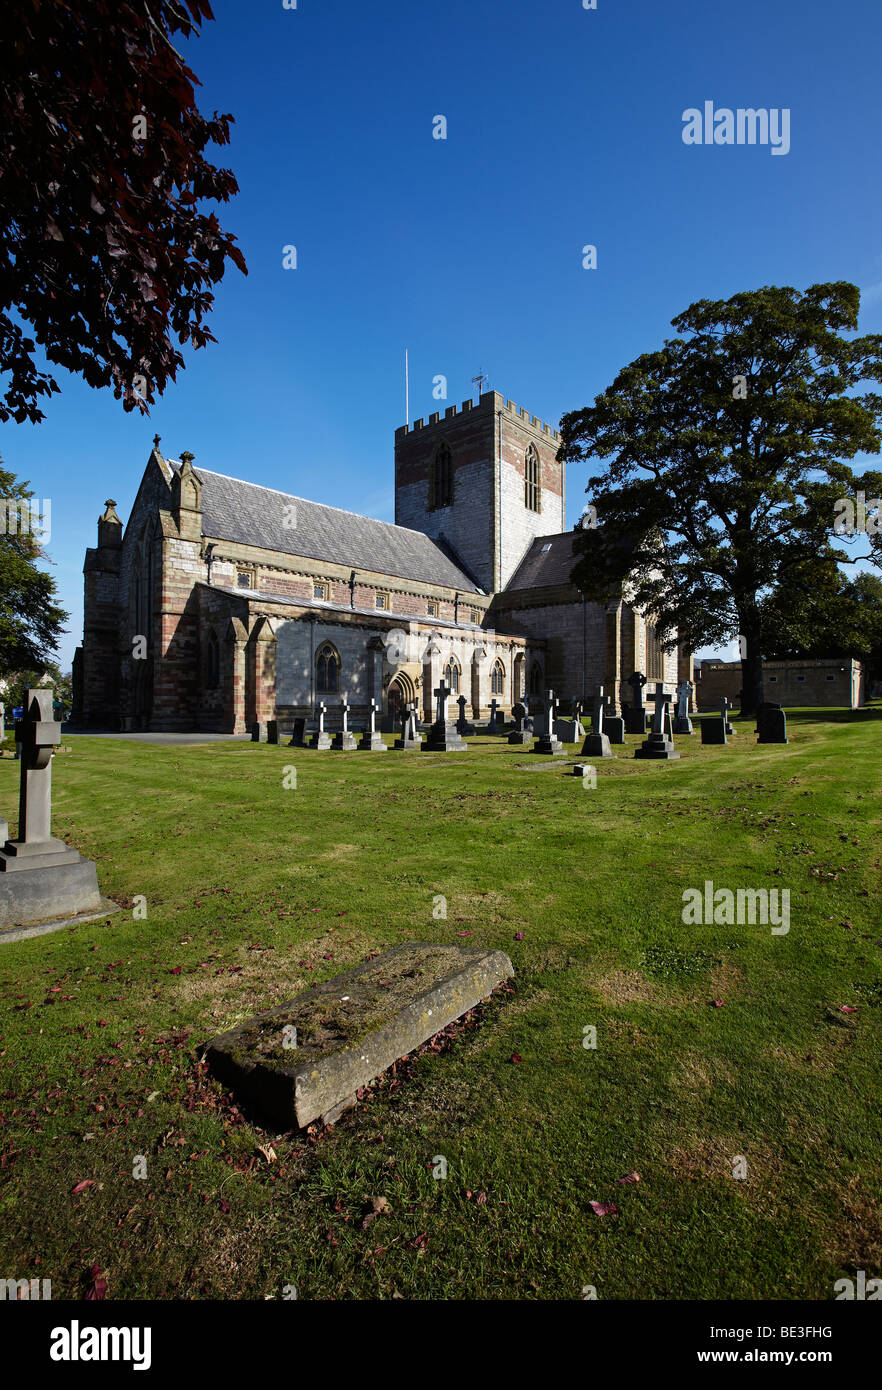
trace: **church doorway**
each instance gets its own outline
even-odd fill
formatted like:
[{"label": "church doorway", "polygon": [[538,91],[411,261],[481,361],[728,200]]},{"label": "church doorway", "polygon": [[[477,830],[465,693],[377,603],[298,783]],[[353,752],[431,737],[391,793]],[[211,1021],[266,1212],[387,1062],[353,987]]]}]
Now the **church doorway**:
[{"label": "church doorway", "polygon": [[401,721],[402,710],[405,703],[400,685],[397,680],[391,683],[388,690],[388,713],[393,722],[393,726],[397,726]]},{"label": "church doorway", "polygon": [[399,670],[390,683],[387,690],[387,715],[392,722],[392,727],[396,728],[400,722],[407,704],[416,702],[416,692],[412,681],[407,674]]}]

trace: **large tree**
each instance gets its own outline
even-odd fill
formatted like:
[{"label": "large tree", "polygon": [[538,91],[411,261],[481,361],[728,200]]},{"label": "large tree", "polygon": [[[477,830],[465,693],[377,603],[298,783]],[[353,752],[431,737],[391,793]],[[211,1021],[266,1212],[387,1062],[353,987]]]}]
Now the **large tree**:
[{"label": "large tree", "polygon": [[7,680],[16,672],[46,667],[51,661],[68,615],[56,602],[56,586],[53,577],[37,567],[37,561],[47,559],[41,543],[40,527],[33,518],[30,500],[33,496],[27,484],[19,480],[0,463],[0,678]]},{"label": "large tree", "polygon": [[765,612],[777,602],[775,638],[781,640],[781,593],[795,597],[819,570],[829,578],[838,563],[849,558],[834,543],[835,502],[863,485],[877,487],[878,474],[856,476],[846,461],[861,452],[879,453],[882,396],[860,387],[882,380],[882,336],[855,336],[861,295],[853,284],[815,284],[803,293],[788,287],[768,287],[720,301],[699,301],[672,322],[679,335],[625,367],[592,405],[563,416],[561,460],[609,459],[605,472],[589,484],[596,523],[579,532],[574,580],[588,597],[601,600],[624,584],[632,601],[652,617],[664,645],[680,640],[693,648],[741,639],[744,714],[753,712],[762,697],[762,656],[768,652]]},{"label": "large tree", "polygon": [[204,0],[18,0],[4,11],[0,68],[0,372],[8,377],[0,401],[0,419],[41,420],[40,398],[60,388],[34,357],[37,343],[48,361],[82,375],[90,386],[111,386],[126,410],[146,410],[184,363],[172,335],[197,347],[215,339],[203,321],[213,302],[211,287],[222,279],[229,258],[245,273],[243,257],[212,211],[202,211],[203,200],[227,201],[238,189],[233,173],[210,164],[203,154],[208,143],[228,143],[230,115],[202,116],[194,103],[196,77],[172,45],[171,35],[191,36],[213,12]]}]

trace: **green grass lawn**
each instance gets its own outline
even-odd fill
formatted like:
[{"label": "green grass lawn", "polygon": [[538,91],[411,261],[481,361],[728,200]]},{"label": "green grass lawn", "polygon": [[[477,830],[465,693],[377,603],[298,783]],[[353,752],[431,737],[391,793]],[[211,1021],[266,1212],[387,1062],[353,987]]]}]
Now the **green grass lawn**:
[{"label": "green grass lawn", "polygon": [[[485,737],[461,755],[325,753],[231,742],[180,748],[74,738],[54,762],[54,830],[97,861],[100,887],[126,909],[105,920],[0,948],[0,1277],[51,1277],[53,1298],[82,1297],[91,1265],[103,1268],[110,1298],[281,1298],[291,1284],[300,1298],[577,1299],[591,1285],[600,1299],[831,1298],[837,1277],[881,1273],[879,1079],[882,1012],[880,841],[882,710],[794,712],[788,746],[757,747],[751,720],[724,749],[678,738],[679,763],[634,761],[635,740],[598,768],[594,791],[552,761]],[[239,1109],[198,1063],[197,1050],[209,1037],[378,951],[409,940],[460,941],[506,950],[516,978],[439,1047],[428,1047],[386,1077],[335,1128],[278,1136]],[[712,879],[715,887],[789,889],[790,932],[775,936],[768,925],[683,925],[682,892]],[[0,814],[16,819],[18,763],[0,761]],[[589,1203],[615,1203],[619,1212],[597,1216]]]}]

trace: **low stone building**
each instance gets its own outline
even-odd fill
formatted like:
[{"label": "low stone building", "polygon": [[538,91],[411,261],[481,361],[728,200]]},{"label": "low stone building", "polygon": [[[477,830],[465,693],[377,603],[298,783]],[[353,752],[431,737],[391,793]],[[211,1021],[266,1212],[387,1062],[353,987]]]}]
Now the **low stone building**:
[{"label": "low stone building", "polygon": [[[865,703],[865,672],[861,661],[851,658],[790,658],[792,659],[763,662],[763,691],[766,699],[783,706],[797,707],[802,706],[859,708]],[[734,705],[739,705],[742,686],[741,661],[701,660],[696,687],[696,702],[699,710],[717,710],[724,696]]]},{"label": "low stone building", "polygon": [[493,391],[395,432],[396,524],[381,522],[194,466],[194,455],[165,459],[156,438],[126,528],[109,500],[98,523],[98,545],[86,553],[84,639],[74,661],[74,721],[85,727],[242,732],[254,721],[312,716],[320,700],[333,709],[346,696],[356,723],[375,699],[388,728],[413,701],[426,721],[433,717],[433,692],[443,678],[473,721],[486,720],[492,699],[508,715],[515,700],[552,686],[564,704],[590,701],[601,684],[617,709],[635,667],[673,692],[677,679],[691,674],[691,658],[661,652],[651,626],[620,597],[605,607],[585,602],[571,583],[574,533],[563,531],[564,483],[557,432]]}]

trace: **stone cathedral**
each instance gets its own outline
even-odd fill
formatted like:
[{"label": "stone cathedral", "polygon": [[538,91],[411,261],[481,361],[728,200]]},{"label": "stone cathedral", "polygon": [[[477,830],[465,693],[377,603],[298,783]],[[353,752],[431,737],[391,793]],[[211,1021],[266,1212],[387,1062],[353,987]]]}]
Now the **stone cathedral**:
[{"label": "stone cathedral", "polygon": [[493,699],[506,715],[524,695],[534,705],[549,686],[567,710],[577,701],[589,706],[601,685],[616,713],[631,696],[625,681],[637,669],[672,692],[679,679],[692,679],[691,654],[662,651],[652,628],[621,593],[604,606],[585,601],[571,582],[574,533],[565,528],[565,487],[558,432],[493,391],[396,430],[394,525],[212,472],[184,451],[179,460],[163,457],[157,436],[125,528],[110,500],[98,522],[98,545],[86,551],[83,643],[74,657],[74,721],[84,727],[124,730],[244,732],[253,722],[312,717],[320,700],[332,708],[346,697],[356,722],[375,700],[388,730],[410,702],[428,722],[434,717],[432,693],[443,678],[455,697],[464,695],[469,720],[486,720]]}]

